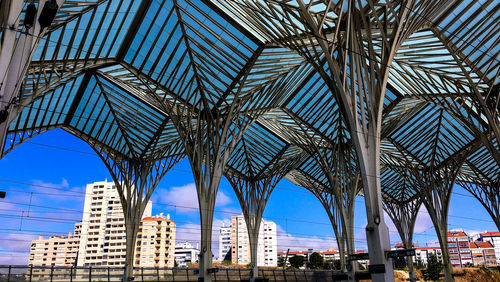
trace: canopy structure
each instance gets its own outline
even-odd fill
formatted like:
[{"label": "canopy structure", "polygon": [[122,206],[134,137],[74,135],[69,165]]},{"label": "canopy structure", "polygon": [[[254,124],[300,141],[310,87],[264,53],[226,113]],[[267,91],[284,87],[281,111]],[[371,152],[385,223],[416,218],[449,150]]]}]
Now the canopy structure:
[{"label": "canopy structure", "polygon": [[[500,155],[499,34],[500,3],[493,1],[465,1],[451,0],[429,1],[322,1],[158,0],[127,1],[109,0],[80,1],[58,0],[59,8],[52,24],[41,31],[36,26],[25,33],[23,24],[28,1],[22,6],[14,1],[2,0],[0,21],[2,81],[2,108],[9,112],[2,126],[2,156],[33,136],[55,128],[61,128],[87,142],[97,151],[111,159],[144,163],[188,156],[194,170],[197,164],[221,166],[226,177],[254,181],[273,176],[277,164],[288,163],[285,175],[295,183],[315,183],[314,188],[338,196],[335,189],[356,175],[363,179],[360,194],[368,198],[369,222],[375,221],[374,238],[384,238],[384,231],[378,231],[382,202],[404,204],[421,199],[428,210],[436,206],[435,227],[446,228],[437,213],[447,214],[447,206],[432,201],[431,193],[438,193],[442,204],[448,201],[454,182],[463,185],[486,207],[499,226]],[[377,252],[369,241],[372,262],[387,265],[387,259],[382,259],[383,245]],[[339,164],[340,157],[354,173],[332,172]],[[28,49],[20,51],[23,42],[28,42]],[[199,196],[206,190],[199,184]]]}]

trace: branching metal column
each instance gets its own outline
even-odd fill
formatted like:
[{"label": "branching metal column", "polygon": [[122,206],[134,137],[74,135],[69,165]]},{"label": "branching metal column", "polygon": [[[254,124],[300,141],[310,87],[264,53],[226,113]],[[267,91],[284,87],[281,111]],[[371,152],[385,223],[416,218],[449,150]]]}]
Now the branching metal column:
[{"label": "branching metal column", "polygon": [[207,271],[212,266],[212,258],[211,243],[213,215],[218,188],[229,157],[247,127],[251,124],[252,120],[244,113],[238,112],[243,102],[236,99],[223,115],[222,111],[208,109],[194,112],[186,111],[179,106],[172,110],[172,119],[177,128],[184,145],[186,154],[189,159],[196,186],[199,206],[201,230],[201,249],[199,261],[199,278],[203,281],[211,281],[211,276]]},{"label": "branching metal column", "polygon": [[[416,177],[419,188],[419,194],[430,216],[437,234],[441,249],[446,281],[455,281],[452,276],[453,268],[450,259],[448,248],[448,238],[447,234],[448,228],[448,216],[449,206],[452,190],[458,173],[463,162],[463,158],[456,157],[438,167],[431,167],[424,170]],[[413,173],[418,173],[416,168]]]},{"label": "branching metal column", "polygon": [[268,200],[274,188],[284,175],[271,176],[260,180],[248,180],[226,175],[236,194],[243,212],[248,233],[251,259],[251,264],[250,281],[254,281],[258,276],[257,254],[259,234],[260,227],[264,210]]},{"label": "branching metal column", "polygon": [[114,181],[119,194],[125,219],[126,235],[126,256],[124,277],[124,281],[129,281],[133,280],[134,257],[138,230],[143,213],[156,187],[162,178],[168,171],[172,167],[181,159],[181,155],[156,161],[150,161],[143,159],[139,160],[135,160],[117,157],[113,157],[107,154],[103,150],[95,149],[108,169]]},{"label": "branching metal column", "polygon": [[[356,155],[353,146],[346,142],[349,138],[344,126],[342,117],[338,116],[329,126],[332,130],[332,136],[328,136],[328,140],[323,140],[321,136],[311,135],[306,126],[297,121],[297,125],[301,130],[296,132],[291,130],[285,133],[308,154],[312,162],[297,169],[303,176],[296,175],[295,179],[299,185],[304,187],[316,196],[325,209],[330,219],[336,238],[340,254],[341,267],[343,271],[348,270],[350,280],[354,280],[356,265],[347,266],[345,254],[346,246],[348,255],[354,254],[354,242],[353,219],[355,198],[362,187]],[[311,176],[308,167],[312,164],[318,168],[321,175]],[[320,184],[313,178],[324,177],[328,184]]]},{"label": "branching metal column", "polygon": [[[309,30],[318,42],[329,66],[329,80],[324,80],[331,85],[342,110],[356,148],[363,185],[367,215],[367,223],[366,232],[371,264],[385,267],[384,273],[371,274],[374,281],[387,281],[394,280],[392,262],[386,258],[385,252],[390,250],[389,232],[383,218],[381,189],[380,182],[380,145],[383,102],[389,73],[389,68],[400,45],[411,34],[414,27],[410,28],[413,23],[409,20],[409,9],[415,2],[410,0],[402,3],[387,3],[385,9],[374,9],[370,0],[371,8],[357,7],[356,1],[344,1],[339,9],[343,11],[346,7],[347,14],[339,16],[335,23],[337,27],[332,43],[328,38],[324,25],[329,11],[335,12],[336,7],[329,5],[322,18],[313,16],[309,6],[298,0],[300,14]],[[398,22],[392,22],[390,31],[388,17],[398,18]],[[377,24],[372,24],[368,19],[377,18]],[[376,40],[381,40],[381,49],[376,44]],[[333,58],[338,51],[338,57]],[[338,34],[344,34],[343,38]]]},{"label": "branching metal column", "polygon": [[297,156],[292,159],[288,159],[284,155],[288,148],[287,145],[273,160],[271,164],[267,164],[267,170],[251,176],[239,175],[230,171],[225,174],[232,186],[238,199],[245,218],[246,225],[249,237],[249,241],[251,258],[251,269],[250,280],[253,281],[258,277],[258,262],[257,255],[260,227],[264,210],[268,200],[272,192],[276,186],[286,174],[303,160],[302,155],[296,155],[297,151],[293,151],[288,155]]},{"label": "branching metal column", "polygon": [[[384,209],[392,220],[395,225],[397,229],[405,249],[413,249],[413,238],[415,223],[417,218],[418,212],[422,204],[422,200],[419,196],[407,202],[399,202],[383,201]],[[410,255],[407,260],[410,281],[416,281],[416,279],[413,264],[413,259]]]},{"label": "branching metal column", "polygon": [[[355,272],[357,265],[351,263],[346,258],[345,252],[347,251],[347,256],[355,253],[354,242],[353,219],[354,203],[349,206],[350,212],[349,214],[341,212],[342,208],[338,206],[337,200],[333,193],[329,192],[323,192],[319,189],[312,186],[309,189],[319,200],[327,212],[335,234],[340,258],[341,269],[348,272],[348,276],[349,281],[355,281]],[[351,264],[350,267],[346,265]]]}]

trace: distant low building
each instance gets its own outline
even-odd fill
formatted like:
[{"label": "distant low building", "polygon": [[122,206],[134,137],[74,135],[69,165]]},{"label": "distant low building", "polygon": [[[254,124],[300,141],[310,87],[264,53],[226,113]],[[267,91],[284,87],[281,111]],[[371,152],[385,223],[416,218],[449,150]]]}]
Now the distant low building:
[{"label": "distant low building", "polygon": [[414,260],[415,262],[419,261],[423,263],[421,264],[427,265],[430,255],[433,254],[437,257],[438,261],[442,261],[442,255],[441,248],[439,247],[418,247],[414,249],[416,254]]},{"label": "distant low building", "polygon": [[[325,261],[334,260],[339,260],[340,258],[340,253],[332,248],[328,249],[330,250],[324,251],[316,251],[316,253],[320,254],[323,258]],[[288,259],[296,255],[304,256],[306,261],[308,260],[308,256],[315,252],[310,250],[309,250],[307,251],[289,251],[288,254],[288,258],[286,264],[287,267],[290,266]],[[278,260],[281,259],[285,259],[287,252],[278,252],[277,254]],[[361,264],[362,266],[367,267],[369,260],[358,260],[357,262]],[[356,254],[363,253],[366,251],[360,250],[357,251],[355,251]]]},{"label": "distant low building", "polygon": [[332,248],[327,251],[318,251],[317,253],[321,255],[324,259],[325,261],[332,260],[336,260],[340,259],[340,253]]},{"label": "distant low building", "polygon": [[192,246],[189,242],[183,242],[185,243],[177,244],[175,246],[175,263],[176,261],[178,267],[186,267],[191,263],[198,263],[198,260],[200,252],[197,244],[196,248]]}]

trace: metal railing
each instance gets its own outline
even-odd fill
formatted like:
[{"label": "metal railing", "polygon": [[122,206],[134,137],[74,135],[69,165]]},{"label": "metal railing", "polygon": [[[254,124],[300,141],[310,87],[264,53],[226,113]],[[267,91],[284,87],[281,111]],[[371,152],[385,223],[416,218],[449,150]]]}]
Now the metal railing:
[{"label": "metal railing", "polygon": [[[124,268],[108,267],[73,267],[51,266],[16,266],[0,265],[0,281],[52,281],[57,282],[62,281],[79,282],[98,281],[121,282],[123,277]],[[335,281],[347,279],[347,274],[334,270],[293,270],[271,269],[259,269],[259,277],[264,281]],[[198,281],[198,269],[194,268],[141,268],[134,268],[134,281]],[[228,268],[216,269],[217,272],[211,274],[213,281],[246,281],[250,279],[250,269]]]}]

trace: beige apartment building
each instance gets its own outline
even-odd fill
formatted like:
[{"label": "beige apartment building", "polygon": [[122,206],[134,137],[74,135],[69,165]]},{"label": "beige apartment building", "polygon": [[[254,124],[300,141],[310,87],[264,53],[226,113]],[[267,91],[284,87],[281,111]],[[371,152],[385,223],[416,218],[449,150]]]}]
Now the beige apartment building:
[{"label": "beige apartment building", "polygon": [[78,253],[80,239],[79,239],[82,222],[75,224],[74,236],[70,231],[67,236],[51,236],[47,239],[40,235],[38,240],[32,241],[30,250],[29,263],[30,266],[75,266],[76,260]]},{"label": "beige apartment building", "polygon": [[174,267],[175,242],[176,224],[170,218],[168,214],[166,218],[161,215],[160,216],[148,217],[143,218],[139,228],[135,258],[135,266],[140,267]]}]

